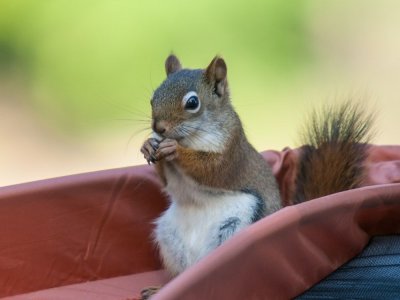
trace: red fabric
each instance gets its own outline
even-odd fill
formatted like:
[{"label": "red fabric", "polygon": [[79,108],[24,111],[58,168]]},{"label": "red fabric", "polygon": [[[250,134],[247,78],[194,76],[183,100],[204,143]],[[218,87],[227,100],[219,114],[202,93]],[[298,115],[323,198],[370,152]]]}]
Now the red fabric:
[{"label": "red fabric", "polygon": [[[120,290],[124,288],[128,299],[138,295],[129,295],[142,284],[139,278],[148,271],[157,270],[161,267],[156,250],[151,241],[152,222],[166,207],[166,200],[161,191],[161,186],[152,167],[142,166],[72,176],[13,186],[0,189],[0,297],[19,294],[90,281],[129,275],[135,275],[131,288],[129,281],[121,281]],[[269,299],[290,298],[300,293],[355,255],[363,248],[371,235],[386,233],[400,233],[400,187],[400,180],[400,146],[372,146],[366,163],[367,173],[363,188],[332,195],[295,206],[290,206],[256,223],[227,242],[199,263],[171,281],[154,299]],[[267,151],[262,154],[271,165],[279,182],[284,204],[289,205],[289,197],[292,192],[299,150],[286,149],[282,151]],[[145,282],[157,284],[160,280],[156,275]],[[60,287],[60,299],[73,299],[66,296]],[[93,286],[84,284],[90,290]],[[121,299],[121,293],[114,299]]]},{"label": "red fabric", "polygon": [[300,294],[360,252],[365,246],[371,235],[400,233],[400,183],[363,188],[344,192],[307,202],[299,205],[287,207],[271,216],[260,221],[246,229],[218,248],[214,252],[171,282],[155,296],[153,300],[185,299],[290,299]]},{"label": "red fabric", "polygon": [[300,149],[294,149],[286,148],[281,151],[282,152],[269,150],[261,153],[266,161],[272,166],[273,173],[277,180],[279,184],[280,192],[283,206],[287,206],[292,204],[290,200],[294,191],[295,185],[294,186],[297,169],[297,162],[299,158],[300,153]]},{"label": "red fabric", "polygon": [[154,286],[161,286],[168,282],[169,278],[165,271],[153,271],[130,275],[88,282],[37,291],[31,293],[7,297],[7,300],[75,300],[140,300],[140,293],[143,287]]},{"label": "red fabric", "polygon": [[161,265],[156,251],[151,240],[152,222],[167,205],[161,190],[161,186],[153,170],[148,167],[134,167],[72,176],[13,186],[0,189],[0,297],[64,285],[160,269]]},{"label": "red fabric", "polygon": [[400,147],[398,146],[386,146],[382,147],[374,146],[370,148],[369,153],[368,159],[366,165],[368,169],[367,176],[364,183],[366,186],[370,185],[374,185],[390,183],[400,183],[400,153],[399,155]]}]

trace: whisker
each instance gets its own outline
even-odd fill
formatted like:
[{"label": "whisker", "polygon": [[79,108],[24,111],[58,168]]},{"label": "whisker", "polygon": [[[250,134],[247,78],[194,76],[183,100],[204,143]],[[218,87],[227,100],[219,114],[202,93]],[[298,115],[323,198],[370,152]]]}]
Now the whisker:
[{"label": "whisker", "polygon": [[[192,135],[189,133],[191,133],[185,126],[189,128],[195,129],[197,128],[186,124],[180,128],[186,133],[185,138],[189,140],[189,141],[193,143],[193,142],[198,141],[198,142],[208,144],[215,147],[218,147],[218,144],[210,138],[207,136]],[[205,130],[201,130],[199,131],[208,132]]]},{"label": "whisker", "polygon": [[118,118],[113,120],[120,121],[127,121],[131,122],[144,123],[148,124],[149,122],[149,120],[140,119],[136,119],[122,118]]},{"label": "whisker", "polygon": [[185,127],[196,130],[196,131],[200,131],[208,133],[209,132],[200,127],[196,127],[188,124],[183,124],[182,127]]},{"label": "whisker", "polygon": [[[147,130],[152,129],[149,127],[145,127],[147,128],[143,128],[136,131],[132,134],[128,140],[126,145],[125,148],[125,155],[128,150],[128,148],[134,137],[135,137],[139,134]],[[146,135],[149,136],[150,136],[151,132]]]}]

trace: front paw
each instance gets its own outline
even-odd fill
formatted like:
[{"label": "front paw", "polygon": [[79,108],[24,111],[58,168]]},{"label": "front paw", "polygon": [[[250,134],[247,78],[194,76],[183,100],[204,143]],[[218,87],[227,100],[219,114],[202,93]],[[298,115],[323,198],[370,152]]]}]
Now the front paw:
[{"label": "front paw", "polygon": [[178,144],[176,140],[170,139],[165,139],[159,143],[158,148],[156,152],[156,159],[159,160],[164,159],[167,161],[171,161],[177,158],[177,150]]},{"label": "front paw", "polygon": [[154,138],[150,138],[146,140],[141,148],[141,152],[143,153],[145,159],[147,160],[148,164],[153,163],[155,163],[157,159],[156,156],[156,152],[159,147],[160,142]]}]

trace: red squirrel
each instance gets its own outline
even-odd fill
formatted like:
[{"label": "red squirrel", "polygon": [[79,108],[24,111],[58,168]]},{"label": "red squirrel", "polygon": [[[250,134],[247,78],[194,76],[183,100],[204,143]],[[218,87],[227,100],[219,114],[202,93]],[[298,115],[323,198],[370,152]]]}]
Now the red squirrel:
[{"label": "red squirrel", "polygon": [[[227,65],[221,57],[215,57],[206,69],[183,69],[180,62],[176,56],[170,54],[165,63],[167,77],[155,91],[151,99],[153,136],[144,142],[141,151],[148,162],[153,163],[163,183],[170,200],[170,206],[156,222],[155,237],[165,268],[173,275],[177,275],[194,264],[243,228],[282,208],[278,186],[270,167],[262,157],[247,140],[239,117],[231,103],[227,77]],[[363,162],[365,158],[372,125],[372,116],[368,114],[358,105],[348,102],[314,115],[306,132],[299,164],[293,203],[298,203],[321,196],[357,187],[361,182],[363,175]]]}]

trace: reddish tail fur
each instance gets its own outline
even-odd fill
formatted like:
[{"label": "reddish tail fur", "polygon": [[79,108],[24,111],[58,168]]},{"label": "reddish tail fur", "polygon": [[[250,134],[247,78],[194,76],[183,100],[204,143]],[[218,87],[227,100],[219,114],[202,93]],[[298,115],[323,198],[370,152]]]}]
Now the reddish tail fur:
[{"label": "reddish tail fur", "polygon": [[367,155],[368,143],[372,136],[371,129],[374,118],[373,114],[368,113],[362,108],[360,103],[355,104],[348,101],[338,106],[330,107],[326,107],[321,111],[314,111],[303,136],[303,144],[308,145],[303,147],[298,170],[296,186],[293,202],[298,203],[342,191],[359,187],[364,177],[364,162]]}]

